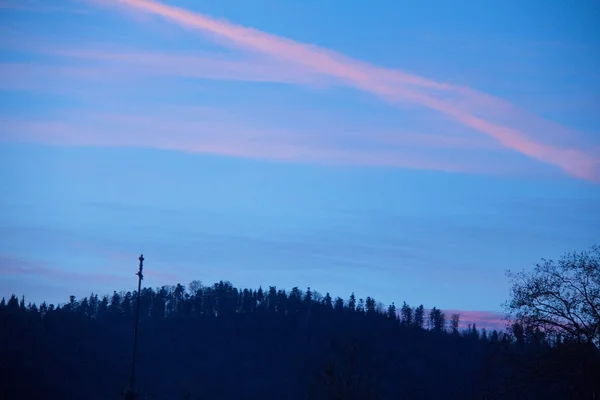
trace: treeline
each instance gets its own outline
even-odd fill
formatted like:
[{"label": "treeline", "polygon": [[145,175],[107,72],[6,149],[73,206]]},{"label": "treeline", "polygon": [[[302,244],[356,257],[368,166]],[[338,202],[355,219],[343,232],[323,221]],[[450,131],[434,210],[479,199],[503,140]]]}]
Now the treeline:
[{"label": "treeline", "polygon": [[[600,374],[600,357],[595,347],[579,343],[546,338],[542,331],[513,328],[511,334],[475,328],[459,329],[459,314],[447,315],[438,308],[383,305],[371,297],[357,300],[353,293],[347,301],[307,289],[239,289],[224,281],[207,287],[194,280],[187,288],[180,284],[155,289],[143,288],[140,294],[140,325],[136,387],[143,399],[361,399],[483,399],[592,398],[600,395],[596,379]],[[0,372],[4,378],[0,384],[0,399],[119,399],[128,380],[137,292],[114,292],[112,296],[91,295],[79,300],[73,296],[61,306],[27,304],[16,296],[0,301]]]}]

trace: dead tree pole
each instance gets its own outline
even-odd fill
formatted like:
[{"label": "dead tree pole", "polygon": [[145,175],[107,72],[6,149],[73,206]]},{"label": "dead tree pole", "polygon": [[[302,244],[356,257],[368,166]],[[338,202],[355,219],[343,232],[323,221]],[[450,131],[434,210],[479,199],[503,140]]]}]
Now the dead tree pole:
[{"label": "dead tree pole", "polygon": [[139,270],[136,274],[138,277],[138,286],[136,308],[134,328],[134,334],[133,349],[131,369],[129,380],[129,385],[125,392],[125,400],[133,399],[137,399],[137,395],[134,388],[135,376],[135,368],[137,345],[137,339],[138,335],[139,323],[141,288],[141,282],[143,279],[143,264],[144,258],[142,253],[139,258]]}]

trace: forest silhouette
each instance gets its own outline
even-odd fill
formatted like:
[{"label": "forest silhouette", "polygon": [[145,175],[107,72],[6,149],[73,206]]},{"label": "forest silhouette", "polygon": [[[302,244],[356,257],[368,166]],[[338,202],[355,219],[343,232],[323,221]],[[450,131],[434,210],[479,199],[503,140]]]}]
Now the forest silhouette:
[{"label": "forest silhouette", "polygon": [[[155,288],[142,288],[139,294],[139,331],[137,348],[136,387],[140,399],[291,399],[305,400],[462,399],[596,399],[600,394],[600,354],[593,342],[555,335],[537,326],[533,328],[514,321],[507,331],[487,331],[474,325],[460,329],[460,314],[447,315],[438,308],[412,307],[408,304],[384,306],[372,297],[357,299],[353,292],[346,300],[295,287],[288,291],[276,288],[241,289],[223,281],[207,286],[194,280],[186,287],[180,284]],[[24,297],[13,296],[0,302],[0,399],[121,399],[130,371],[137,291],[116,291],[110,296],[91,295],[79,300],[72,295],[64,305],[27,304]]]}]

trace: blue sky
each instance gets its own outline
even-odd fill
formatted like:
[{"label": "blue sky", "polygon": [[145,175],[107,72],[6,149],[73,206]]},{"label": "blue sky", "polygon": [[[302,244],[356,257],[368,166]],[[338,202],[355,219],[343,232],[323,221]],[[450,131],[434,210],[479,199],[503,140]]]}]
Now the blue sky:
[{"label": "blue sky", "polygon": [[138,253],[146,254],[147,285],[155,286],[199,279],[208,284],[224,278],[239,286],[307,286],[347,298],[352,291],[388,303],[393,301],[467,311],[499,311],[509,292],[503,270],[529,268],[542,257],[556,258],[568,251],[585,249],[596,242],[600,231],[600,31],[594,24],[600,13],[595,1],[418,2],[244,1],[57,0],[52,2],[0,0],[0,295],[23,294],[33,301],[63,302],[69,296],[132,288]]}]

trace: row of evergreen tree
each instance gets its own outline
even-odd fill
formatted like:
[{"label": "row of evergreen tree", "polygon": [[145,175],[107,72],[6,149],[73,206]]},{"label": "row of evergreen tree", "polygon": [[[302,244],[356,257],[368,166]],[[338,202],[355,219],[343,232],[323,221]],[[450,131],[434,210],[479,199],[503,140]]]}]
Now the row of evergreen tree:
[{"label": "row of evergreen tree", "polygon": [[[450,332],[455,335],[463,333],[485,339],[489,338],[485,329],[478,331],[475,325],[465,330],[460,331],[460,314],[453,314],[448,324],[445,312],[435,307],[427,311],[422,304],[413,308],[405,302],[398,310],[393,302],[388,307],[369,296],[359,299],[352,293],[346,302],[341,297],[332,298],[328,292],[324,296],[309,287],[303,292],[297,286],[288,291],[271,286],[265,291],[260,287],[256,290],[246,288],[240,291],[229,282],[222,281],[211,286],[204,286],[198,281],[193,281],[186,287],[180,284],[153,289],[149,288],[142,288],[140,299],[141,319],[156,318],[192,318],[215,317],[227,318],[237,314],[272,313],[280,315],[309,317],[313,311],[359,314],[363,314],[371,317],[388,318],[403,326],[427,329],[437,332]],[[94,293],[79,300],[70,295],[69,302],[57,306],[44,302],[38,306],[30,301],[27,306],[23,295],[20,300],[14,294],[7,302],[4,297],[0,302],[0,310],[28,312],[32,316],[43,317],[52,312],[69,312],[96,319],[115,319],[133,320],[138,291],[114,291],[112,296],[105,295],[101,297]],[[492,340],[498,340],[500,336],[495,329],[491,336]]]}]

